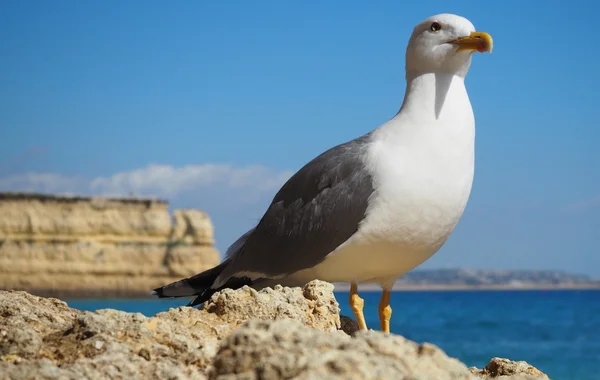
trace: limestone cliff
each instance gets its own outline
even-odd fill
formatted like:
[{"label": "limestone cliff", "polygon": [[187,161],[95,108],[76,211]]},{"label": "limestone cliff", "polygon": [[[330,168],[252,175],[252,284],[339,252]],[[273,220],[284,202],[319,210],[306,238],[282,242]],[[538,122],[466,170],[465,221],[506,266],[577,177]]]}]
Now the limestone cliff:
[{"label": "limestone cliff", "polygon": [[0,193],[0,289],[17,289],[39,294],[55,296],[128,296],[147,295],[152,288],[214,266],[219,263],[219,254],[213,246],[213,226],[208,216],[200,210],[176,210],[170,216],[167,201],[152,199],[54,196],[50,195],[15,193]]}]

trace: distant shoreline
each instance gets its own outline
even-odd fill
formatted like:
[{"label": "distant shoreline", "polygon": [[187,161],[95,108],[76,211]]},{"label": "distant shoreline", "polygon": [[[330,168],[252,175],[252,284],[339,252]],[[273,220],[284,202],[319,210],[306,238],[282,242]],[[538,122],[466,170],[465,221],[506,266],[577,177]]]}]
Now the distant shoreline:
[{"label": "distant shoreline", "polygon": [[[397,284],[393,289],[394,292],[420,292],[443,291],[521,291],[544,290],[548,291],[569,290],[600,290],[600,282],[593,282],[589,283],[555,284],[530,284],[510,285],[506,284],[500,285],[436,285],[432,284],[422,285]],[[49,289],[14,289],[18,291],[25,291],[38,296],[65,299],[156,299],[145,292],[133,291],[129,292],[117,291],[112,291],[109,289],[100,289],[96,290],[90,289],[65,290]],[[359,292],[380,292],[381,288],[375,284],[365,284],[359,286]],[[347,292],[350,288],[349,284],[339,283],[335,283],[335,292]]]},{"label": "distant shoreline", "polygon": [[[393,291],[405,292],[418,291],[480,291],[527,290],[600,290],[600,282],[592,282],[590,283],[554,284],[524,284],[514,285],[508,284],[486,285],[447,285],[425,284],[421,285],[407,284],[398,284],[393,287]],[[359,287],[359,291],[380,291],[381,289],[377,284],[366,284]],[[335,291],[349,291],[350,286],[346,284],[335,284]]]}]

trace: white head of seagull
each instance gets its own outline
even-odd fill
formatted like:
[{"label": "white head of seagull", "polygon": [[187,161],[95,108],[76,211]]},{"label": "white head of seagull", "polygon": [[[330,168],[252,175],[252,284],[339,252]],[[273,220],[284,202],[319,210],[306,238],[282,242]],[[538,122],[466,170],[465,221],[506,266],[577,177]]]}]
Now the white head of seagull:
[{"label": "white head of seagull", "polygon": [[451,14],[440,14],[428,18],[415,27],[408,44],[406,52],[406,65],[407,77],[427,73],[450,73],[465,77],[471,63],[471,54],[475,51],[492,53],[493,41],[490,35],[484,32],[476,32],[472,23],[463,17]]},{"label": "white head of seagull", "polygon": [[[473,24],[463,17],[451,14],[439,14],[428,18],[417,25],[414,29],[407,46],[406,53],[406,76],[407,86],[404,100],[400,111],[404,111],[404,115],[396,115],[404,118],[408,115],[419,118],[421,122],[439,121],[443,107],[447,117],[451,118],[472,116],[471,108],[463,82],[470,67],[473,52],[491,52],[493,48],[493,39],[488,33],[475,31]],[[453,103],[446,109],[445,104],[449,92],[453,93]],[[458,85],[451,92],[450,88],[453,82]],[[457,120],[451,120],[452,124]]]}]

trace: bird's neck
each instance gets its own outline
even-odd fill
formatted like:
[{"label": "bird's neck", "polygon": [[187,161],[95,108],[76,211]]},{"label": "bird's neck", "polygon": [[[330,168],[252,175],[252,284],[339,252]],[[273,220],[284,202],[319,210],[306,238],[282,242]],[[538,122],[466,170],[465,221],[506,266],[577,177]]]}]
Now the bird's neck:
[{"label": "bird's neck", "polygon": [[452,73],[422,73],[418,74],[407,72],[407,84],[403,103],[395,118],[402,118],[406,117],[410,118],[413,123],[422,124],[426,124],[437,123],[447,121],[453,121],[457,118],[471,117],[472,111],[465,86],[463,77]]}]

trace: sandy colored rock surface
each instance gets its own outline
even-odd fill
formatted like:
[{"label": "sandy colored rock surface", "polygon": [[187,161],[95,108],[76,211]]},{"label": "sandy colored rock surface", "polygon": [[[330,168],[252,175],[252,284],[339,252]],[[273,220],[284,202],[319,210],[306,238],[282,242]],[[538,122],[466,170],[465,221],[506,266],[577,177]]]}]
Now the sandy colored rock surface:
[{"label": "sandy colored rock surface", "polygon": [[215,358],[214,369],[210,374],[210,379],[347,379],[477,379],[463,363],[446,355],[433,345],[420,345],[395,335],[387,336],[377,331],[359,332],[353,338],[342,332],[324,334],[313,329],[307,328],[295,320],[280,320],[274,322],[252,321],[240,328],[225,340]]},{"label": "sandy colored rock surface", "polygon": [[483,369],[471,368],[469,369],[474,373],[484,379],[524,379],[522,380],[531,379],[533,380],[538,379],[548,379],[548,376],[525,361],[514,361],[504,358],[496,358],[491,359],[489,363]]},{"label": "sandy colored rock surface", "polygon": [[49,296],[133,296],[146,295],[153,288],[194,274],[217,265],[220,260],[218,251],[214,248],[213,227],[207,214],[199,210],[175,210],[172,216],[168,213],[168,202],[151,199],[65,197],[34,194],[0,193],[0,289],[26,290],[32,293]]},{"label": "sandy colored rock surface", "polygon": [[303,288],[274,287],[256,291],[246,287],[235,291],[228,290],[215,294],[201,310],[184,307],[170,309],[149,318],[139,314],[107,309],[90,312],[71,309],[64,302],[51,298],[41,298],[21,291],[0,291],[0,379],[11,379],[249,379],[472,379],[498,377],[504,379],[545,379],[544,375],[526,363],[494,358],[484,370],[470,369],[432,344],[418,344],[396,335],[387,335],[374,331],[359,331],[350,336],[340,328],[355,325],[345,317],[341,323],[338,304],[333,293],[333,284],[314,280]]},{"label": "sandy colored rock surface", "polygon": [[108,242],[129,241],[146,241],[161,240],[171,233],[172,225],[170,214],[166,213],[167,202],[151,199],[117,199],[97,197],[67,197],[44,195],[3,193],[0,197],[0,229],[5,237],[17,239],[26,238],[40,241],[47,240],[69,240],[80,237]]}]

